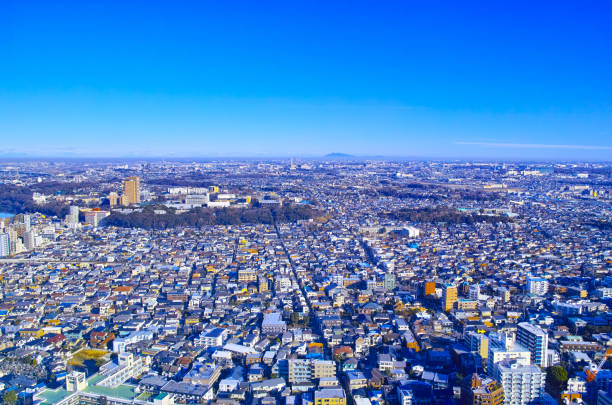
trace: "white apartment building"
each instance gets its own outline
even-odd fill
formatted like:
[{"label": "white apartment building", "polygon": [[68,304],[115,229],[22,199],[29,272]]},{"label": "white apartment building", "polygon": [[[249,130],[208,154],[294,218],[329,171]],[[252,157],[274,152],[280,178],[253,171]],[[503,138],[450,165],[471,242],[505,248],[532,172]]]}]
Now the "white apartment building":
[{"label": "white apartment building", "polygon": [[202,332],[199,337],[195,339],[195,344],[199,346],[203,346],[204,348],[215,347],[222,347],[226,336],[227,336],[227,330],[223,328],[213,328]]},{"label": "white apartment building", "polygon": [[127,346],[131,344],[146,340],[152,340],[154,337],[154,333],[150,331],[134,331],[136,332],[131,332],[128,336],[114,339],[113,342],[113,352],[121,353],[125,352]]},{"label": "white apartment building", "polygon": [[509,336],[505,335],[491,335],[489,340],[488,363],[487,369],[489,376],[493,377],[494,365],[505,360],[516,360],[519,365],[531,365],[531,353],[527,348],[516,342]]},{"label": "white apartment building", "polygon": [[6,233],[0,233],[0,257],[5,257],[10,255],[10,239],[8,234]]},{"label": "white apartment building", "polygon": [[540,277],[535,277],[528,273],[527,278],[527,282],[526,291],[530,294],[541,296],[545,295],[548,291],[549,285],[548,280]]},{"label": "white apartment building", "polygon": [[533,365],[523,365],[516,360],[511,360],[507,359],[495,364],[492,371],[492,377],[501,383],[504,389],[504,405],[527,405],[540,398],[544,395],[544,390],[546,377],[546,373],[537,366]]},{"label": "white apartment building", "polygon": [[97,385],[110,388],[115,388],[131,378],[138,377],[142,375],[149,370],[150,358],[146,357],[135,356],[131,353],[121,353],[118,358],[118,363],[109,362],[100,367],[99,373],[104,375],[104,379],[97,383]]},{"label": "white apartment building", "polygon": [[478,300],[480,296],[480,285],[478,284],[474,284],[469,286],[468,295],[469,299],[472,300]]}]

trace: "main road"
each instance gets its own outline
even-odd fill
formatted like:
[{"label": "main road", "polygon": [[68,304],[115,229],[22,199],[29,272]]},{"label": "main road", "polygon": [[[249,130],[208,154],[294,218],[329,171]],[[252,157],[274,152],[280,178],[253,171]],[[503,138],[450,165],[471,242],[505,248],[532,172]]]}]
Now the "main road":
[{"label": "main road", "polygon": [[[334,361],[332,354],[332,350],[324,336],[321,326],[313,309],[310,299],[306,293],[301,279],[298,277],[295,265],[284,243],[280,232],[276,223],[275,222],[274,227],[280,243],[289,261],[293,275],[297,281],[301,292],[306,301],[309,311],[312,315],[310,318],[316,332],[321,338],[325,352],[332,361]],[[343,387],[347,399],[347,403],[352,403],[352,397],[347,378],[337,377]],[[337,368],[337,375],[340,370],[338,366]]]}]

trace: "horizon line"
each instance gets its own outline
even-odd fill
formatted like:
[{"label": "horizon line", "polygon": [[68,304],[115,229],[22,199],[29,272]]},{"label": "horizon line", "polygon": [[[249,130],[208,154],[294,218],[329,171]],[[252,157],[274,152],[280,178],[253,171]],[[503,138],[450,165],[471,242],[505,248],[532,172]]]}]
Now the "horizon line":
[{"label": "horizon line", "polygon": [[496,147],[518,148],[537,149],[565,149],[588,150],[612,150],[612,146],[600,145],[559,144],[548,144],[526,143],[515,143],[493,142],[482,142],[460,141],[455,142],[455,144],[462,145],[487,146]]},{"label": "horizon line", "polygon": [[[103,155],[56,155],[0,154],[0,162],[13,159],[18,160],[85,160],[140,160],[144,161],[155,160],[181,161],[186,160],[289,160],[293,159],[316,160],[348,161],[371,160],[394,160],[417,161],[438,161],[447,162],[451,161],[468,162],[484,162],[491,163],[495,162],[566,163],[612,163],[612,159],[608,160],[594,159],[571,159],[549,158],[516,158],[508,157],[500,158],[464,157],[455,157],[449,156],[445,157],[398,155],[364,155],[342,154],[342,156],[312,155],[272,155],[262,156],[258,155],[212,156],[200,155],[192,156],[186,155],[182,156],[146,155],[125,155],[121,156]],[[557,145],[559,149],[565,146],[581,146],[579,145]],[[489,145],[490,143],[466,143],[461,144],[484,144]]]}]

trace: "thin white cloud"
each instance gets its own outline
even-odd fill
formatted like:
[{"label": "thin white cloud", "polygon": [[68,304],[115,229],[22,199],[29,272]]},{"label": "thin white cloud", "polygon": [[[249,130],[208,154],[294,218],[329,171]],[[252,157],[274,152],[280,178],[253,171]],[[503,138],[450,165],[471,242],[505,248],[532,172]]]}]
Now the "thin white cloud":
[{"label": "thin white cloud", "polygon": [[588,145],[578,145],[556,144],[535,144],[515,143],[481,142],[469,142],[459,141],[454,144],[465,145],[469,145],[493,147],[519,148],[536,149],[565,149],[588,150],[612,150],[612,146]]}]

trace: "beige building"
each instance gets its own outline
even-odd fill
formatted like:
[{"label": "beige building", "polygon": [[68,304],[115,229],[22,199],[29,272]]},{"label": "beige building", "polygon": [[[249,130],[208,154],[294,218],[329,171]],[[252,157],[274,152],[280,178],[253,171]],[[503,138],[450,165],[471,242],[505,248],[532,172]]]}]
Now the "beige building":
[{"label": "beige building", "polygon": [[127,204],[140,204],[140,179],[136,176],[125,178],[123,183],[124,187],[124,195],[127,199]]},{"label": "beige building", "polygon": [[443,294],[442,301],[444,311],[449,311],[453,308],[455,303],[458,299],[458,293],[456,285],[445,285],[443,290]]},{"label": "beige building", "polygon": [[257,281],[257,272],[253,269],[240,269],[238,272],[238,281],[241,282],[246,282]]},{"label": "beige building", "polygon": [[110,192],[108,196],[109,201],[110,205],[111,208],[116,206],[119,204],[120,200],[119,195],[115,192]]},{"label": "beige building", "polygon": [[468,332],[465,336],[465,342],[467,347],[472,351],[478,352],[478,353],[482,359],[487,359],[489,350],[489,338],[485,335],[480,333],[474,332]]}]

